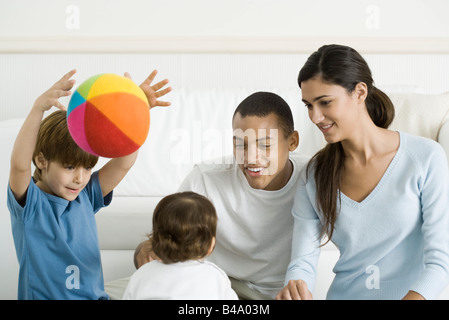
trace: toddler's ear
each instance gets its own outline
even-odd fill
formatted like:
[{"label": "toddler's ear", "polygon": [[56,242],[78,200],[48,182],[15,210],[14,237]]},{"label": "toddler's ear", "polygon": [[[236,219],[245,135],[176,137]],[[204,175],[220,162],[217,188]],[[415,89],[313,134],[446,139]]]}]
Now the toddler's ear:
[{"label": "toddler's ear", "polygon": [[35,163],[37,167],[41,170],[45,169],[46,168],[48,164],[48,160],[45,157],[41,151],[36,157],[35,155]]},{"label": "toddler's ear", "polygon": [[208,256],[212,253],[215,247],[216,240],[215,237],[213,237],[211,243],[209,250],[208,249],[207,256]]}]

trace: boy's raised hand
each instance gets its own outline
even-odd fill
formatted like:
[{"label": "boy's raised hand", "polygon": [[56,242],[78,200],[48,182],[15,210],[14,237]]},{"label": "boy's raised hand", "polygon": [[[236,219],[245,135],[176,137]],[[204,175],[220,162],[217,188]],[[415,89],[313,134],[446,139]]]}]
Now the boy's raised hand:
[{"label": "boy's raised hand", "polygon": [[54,106],[62,110],[66,110],[66,107],[59,102],[59,98],[71,95],[71,90],[75,83],[75,79],[69,79],[76,73],[76,69],[70,71],[66,74],[50,88],[37,98],[33,107],[33,108],[37,108],[42,111],[47,111],[53,106]]},{"label": "boy's raised hand", "polygon": [[[171,87],[169,87],[162,89],[165,85],[167,85],[169,81],[166,79],[159,82],[151,86],[151,84],[156,76],[158,70],[154,70],[140,86],[146,96],[148,100],[150,109],[157,106],[170,106],[172,103],[164,101],[159,101],[158,98],[165,95],[171,91]],[[126,72],[124,77],[131,79],[130,74]]]},{"label": "boy's raised hand", "polygon": [[44,113],[54,106],[62,110],[66,110],[66,107],[59,102],[59,98],[71,95],[70,91],[76,81],[71,78],[77,70],[73,70],[65,74],[65,75],[51,87],[37,98],[30,112],[24,122],[16,138],[11,155],[11,161],[9,181],[10,187],[18,203],[24,205],[27,190],[30,182],[31,166],[32,159],[38,133]]}]

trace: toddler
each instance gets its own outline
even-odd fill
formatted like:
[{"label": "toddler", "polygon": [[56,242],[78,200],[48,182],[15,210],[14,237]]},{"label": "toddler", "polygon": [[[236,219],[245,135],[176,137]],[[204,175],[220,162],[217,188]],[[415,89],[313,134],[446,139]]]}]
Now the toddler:
[{"label": "toddler", "polygon": [[188,299],[192,300],[199,299],[237,299],[236,293],[231,289],[230,280],[222,270],[214,264],[203,260],[214,250],[217,221],[217,215],[213,204],[205,197],[193,192],[184,192],[170,195],[163,198],[156,206],[153,217],[153,231],[150,236],[152,249],[159,260],[153,260],[143,265],[133,274],[125,291],[123,299]]}]

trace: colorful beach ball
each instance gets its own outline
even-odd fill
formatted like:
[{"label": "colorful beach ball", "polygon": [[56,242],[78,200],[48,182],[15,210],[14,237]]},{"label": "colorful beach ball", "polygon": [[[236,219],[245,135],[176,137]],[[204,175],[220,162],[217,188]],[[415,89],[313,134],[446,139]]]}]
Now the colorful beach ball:
[{"label": "colorful beach ball", "polygon": [[113,74],[100,74],[91,77],[81,84],[72,95],[67,110],[67,118],[68,128],[72,137],[79,147],[91,154],[108,158],[115,158],[130,154],[140,148],[145,141],[149,131],[150,117],[148,101],[142,89],[131,80],[125,77]]}]

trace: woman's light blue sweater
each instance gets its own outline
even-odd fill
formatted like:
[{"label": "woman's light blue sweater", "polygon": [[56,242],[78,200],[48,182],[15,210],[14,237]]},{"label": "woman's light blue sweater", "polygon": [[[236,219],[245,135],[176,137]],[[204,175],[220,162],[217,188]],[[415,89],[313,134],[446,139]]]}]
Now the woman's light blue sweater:
[{"label": "woman's light blue sweater", "polygon": [[[417,292],[427,299],[436,299],[449,281],[449,171],[445,153],[439,144],[432,140],[400,132],[400,145],[396,154],[377,186],[362,202],[356,202],[341,193],[341,210],[336,221],[332,241],[340,250],[340,257],[333,270],[336,275],[327,295],[327,299],[400,299],[410,290]],[[292,257],[286,276],[286,283],[292,279],[302,279],[308,284],[309,290],[313,292],[320,249],[318,236],[321,229],[322,216],[317,209],[313,165],[306,180],[305,169],[301,172],[293,206],[294,228],[292,247]]]}]

